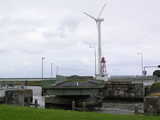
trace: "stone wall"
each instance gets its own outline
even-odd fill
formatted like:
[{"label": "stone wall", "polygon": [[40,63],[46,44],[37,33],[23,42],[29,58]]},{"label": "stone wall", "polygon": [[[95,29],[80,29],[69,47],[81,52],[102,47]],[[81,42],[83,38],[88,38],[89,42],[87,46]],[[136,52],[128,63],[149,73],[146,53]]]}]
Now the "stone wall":
[{"label": "stone wall", "polygon": [[144,93],[143,84],[139,83],[123,82],[107,82],[104,89],[104,94],[105,98],[111,98],[126,99],[143,99],[144,95]]},{"label": "stone wall", "polygon": [[160,96],[148,96],[144,98],[144,113],[148,115],[160,115]]}]

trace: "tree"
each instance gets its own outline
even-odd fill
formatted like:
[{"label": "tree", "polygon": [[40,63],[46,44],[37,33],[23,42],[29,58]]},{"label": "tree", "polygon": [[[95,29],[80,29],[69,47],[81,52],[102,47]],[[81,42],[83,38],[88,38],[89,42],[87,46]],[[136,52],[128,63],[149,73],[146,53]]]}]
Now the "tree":
[{"label": "tree", "polygon": [[153,76],[155,76],[160,77],[160,70],[156,70],[153,72]]}]

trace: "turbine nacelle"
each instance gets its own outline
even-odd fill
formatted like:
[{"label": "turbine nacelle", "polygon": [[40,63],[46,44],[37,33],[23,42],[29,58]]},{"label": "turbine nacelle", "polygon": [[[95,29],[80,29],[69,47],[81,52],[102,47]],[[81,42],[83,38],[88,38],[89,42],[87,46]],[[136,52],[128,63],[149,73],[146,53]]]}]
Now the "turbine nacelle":
[{"label": "turbine nacelle", "polygon": [[96,22],[103,22],[105,20],[103,18],[100,18],[96,19]]}]

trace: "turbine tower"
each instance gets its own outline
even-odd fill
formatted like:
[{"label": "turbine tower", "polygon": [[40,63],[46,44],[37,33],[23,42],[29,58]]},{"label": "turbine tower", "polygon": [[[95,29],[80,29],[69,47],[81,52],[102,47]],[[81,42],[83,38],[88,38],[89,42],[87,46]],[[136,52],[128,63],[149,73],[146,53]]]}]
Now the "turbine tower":
[{"label": "turbine tower", "polygon": [[101,68],[102,70],[101,65],[102,54],[101,41],[101,24],[104,20],[105,19],[101,18],[102,12],[103,12],[106,5],[107,4],[104,4],[101,9],[99,13],[97,18],[96,18],[85,12],[83,13],[95,21],[97,25],[98,33],[98,75],[102,76],[103,74]]}]

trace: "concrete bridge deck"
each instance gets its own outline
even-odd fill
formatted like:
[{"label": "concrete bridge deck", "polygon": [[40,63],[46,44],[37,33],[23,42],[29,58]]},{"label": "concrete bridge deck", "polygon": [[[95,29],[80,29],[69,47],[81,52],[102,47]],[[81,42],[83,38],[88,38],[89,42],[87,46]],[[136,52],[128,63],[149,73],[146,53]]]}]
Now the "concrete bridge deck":
[{"label": "concrete bridge deck", "polygon": [[[145,87],[146,86],[149,86],[156,82],[160,82],[160,78],[158,78],[151,76],[111,76],[109,79],[109,81],[118,81],[116,82],[121,81],[125,82],[124,81],[128,82],[137,83],[143,83]],[[0,82],[11,81],[42,81],[42,78],[0,78]],[[56,80],[56,78],[44,78],[43,81],[52,80]],[[58,78],[57,80],[59,80]]]},{"label": "concrete bridge deck", "polygon": [[160,82],[160,78],[159,78],[152,76],[111,76],[109,79],[109,81],[113,81],[117,82],[120,81],[118,82],[122,81],[125,82],[123,81],[134,83],[143,83],[144,86],[149,86],[156,82]]}]

